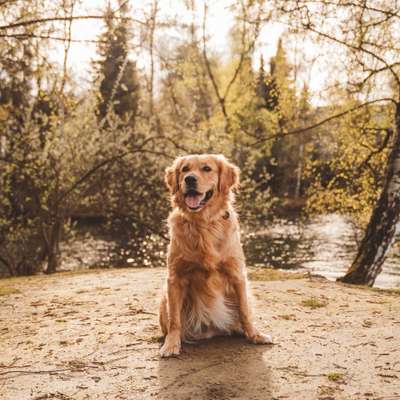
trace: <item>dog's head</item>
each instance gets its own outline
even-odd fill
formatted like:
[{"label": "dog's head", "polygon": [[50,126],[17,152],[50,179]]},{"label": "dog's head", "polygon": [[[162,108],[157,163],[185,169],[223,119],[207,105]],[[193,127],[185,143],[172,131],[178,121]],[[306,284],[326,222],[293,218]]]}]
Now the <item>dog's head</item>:
[{"label": "dog's head", "polygon": [[228,199],[231,190],[239,185],[239,169],[231,163],[222,155],[207,155],[192,155],[180,157],[175,160],[172,166],[166,169],[165,180],[168,187],[171,193],[173,204],[186,211],[193,212],[199,212],[207,207],[209,207],[219,199]]}]

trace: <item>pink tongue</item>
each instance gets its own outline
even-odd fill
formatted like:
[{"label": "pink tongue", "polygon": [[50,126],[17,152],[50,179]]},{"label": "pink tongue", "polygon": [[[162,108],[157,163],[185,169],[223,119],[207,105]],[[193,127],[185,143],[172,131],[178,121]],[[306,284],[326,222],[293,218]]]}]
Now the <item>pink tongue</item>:
[{"label": "pink tongue", "polygon": [[199,207],[203,196],[201,195],[193,195],[189,196],[186,196],[185,198],[185,202],[187,206],[191,208],[195,208]]}]

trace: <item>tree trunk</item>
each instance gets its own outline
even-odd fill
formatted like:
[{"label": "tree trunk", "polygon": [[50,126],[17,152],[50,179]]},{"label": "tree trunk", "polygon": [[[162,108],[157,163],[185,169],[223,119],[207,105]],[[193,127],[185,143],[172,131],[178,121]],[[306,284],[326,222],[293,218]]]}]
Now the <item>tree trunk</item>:
[{"label": "tree trunk", "polygon": [[13,264],[14,263],[10,262],[4,258],[3,259],[0,255],[0,261],[6,268],[10,276],[15,276],[16,274],[16,269]]},{"label": "tree trunk", "polygon": [[345,276],[337,279],[342,282],[372,286],[381,270],[388,251],[394,239],[397,224],[399,220],[400,212],[400,103],[396,103],[395,128],[396,130],[392,148],[389,155],[384,184],[381,194],[373,211],[364,236],[355,259]]},{"label": "tree trunk", "polygon": [[299,147],[298,164],[296,175],[296,179],[295,196],[297,198],[299,198],[301,193],[301,184],[303,165],[303,159],[304,145],[300,143]]},{"label": "tree trunk", "polygon": [[59,244],[61,236],[61,230],[63,225],[62,222],[57,220],[52,227],[50,231],[50,235],[48,248],[47,253],[47,267],[44,273],[49,274],[54,273],[57,271],[60,261],[60,253]]}]

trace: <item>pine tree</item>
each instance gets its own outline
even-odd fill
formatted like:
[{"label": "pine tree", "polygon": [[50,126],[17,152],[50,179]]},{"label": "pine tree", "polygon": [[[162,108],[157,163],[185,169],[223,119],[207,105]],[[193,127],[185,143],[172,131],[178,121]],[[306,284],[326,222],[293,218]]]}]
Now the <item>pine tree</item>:
[{"label": "pine tree", "polygon": [[118,17],[114,14],[109,5],[105,14],[106,30],[100,37],[99,53],[102,59],[98,63],[98,72],[101,78],[100,89],[100,96],[98,106],[98,116],[101,121],[112,112],[116,114],[122,121],[134,127],[138,109],[139,91],[139,87],[136,68],[136,64],[128,58],[128,44],[130,37],[129,27],[126,17],[128,10],[125,2],[120,8]]},{"label": "pine tree", "polygon": [[[264,63],[264,59],[261,54],[260,62],[260,66],[256,84],[256,93],[261,101],[259,108],[264,108],[270,111],[274,111],[278,107],[279,103],[279,91],[277,85],[276,80],[272,73],[268,78],[265,74]],[[273,59],[271,61],[271,71],[273,70],[272,65],[274,65]]]}]

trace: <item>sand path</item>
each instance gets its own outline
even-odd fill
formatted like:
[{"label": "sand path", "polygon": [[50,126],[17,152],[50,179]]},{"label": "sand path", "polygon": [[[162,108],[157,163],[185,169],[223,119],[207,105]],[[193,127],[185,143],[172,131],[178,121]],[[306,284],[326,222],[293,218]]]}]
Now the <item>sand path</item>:
[{"label": "sand path", "polygon": [[[234,399],[326,399],[400,399],[400,294],[355,288],[313,278],[277,281],[252,281],[258,327],[273,334],[276,344],[272,346],[257,346],[249,344],[242,338],[220,338],[193,345],[185,345],[180,358],[164,360],[159,358],[160,336],[157,319],[159,295],[165,271],[158,269],[114,269],[6,280],[0,281],[0,285],[20,292],[0,297],[0,398],[10,400],[41,399],[111,399],[215,400]],[[251,277],[262,279],[262,275],[252,272]]]}]

